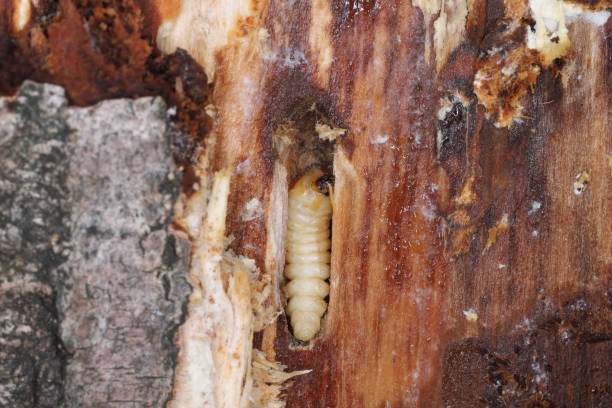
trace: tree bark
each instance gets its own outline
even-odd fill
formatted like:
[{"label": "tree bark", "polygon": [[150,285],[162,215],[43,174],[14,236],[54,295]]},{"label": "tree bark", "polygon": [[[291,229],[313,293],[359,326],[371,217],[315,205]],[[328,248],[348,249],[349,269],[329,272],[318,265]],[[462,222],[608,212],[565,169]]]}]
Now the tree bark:
[{"label": "tree bark", "polygon": [[[104,89],[110,75],[88,77],[99,99],[130,91],[160,93],[177,105],[182,128],[190,134],[183,150],[188,159],[174,222],[193,243],[189,278],[192,288],[185,322],[178,334],[173,406],[247,404],[252,394],[263,407],[279,402],[280,384],[290,376],[273,364],[274,381],[258,372],[266,359],[284,364],[287,371],[312,370],[294,377],[283,397],[288,407],[539,406],[607,406],[612,398],[611,358],[612,354],[612,134],[609,127],[612,108],[612,24],[609,1],[594,2],[498,0],[390,1],[255,1],[215,2],[194,0],[145,2],[143,18],[131,20],[135,6],[114,22],[138,21],[130,30],[103,34],[94,15],[87,22],[94,34],[79,31],[88,6],[65,0],[59,3],[65,14],[49,23],[48,50],[15,55],[65,55],[53,46],[63,25],[70,24],[72,36],[119,37],[121,49],[150,49],[136,56],[129,78],[145,78],[128,85],[119,73],[114,94]],[[334,175],[330,293],[328,309],[317,337],[306,344],[293,339],[284,312],[283,275],[288,187],[313,165]],[[185,76],[180,66],[195,66],[185,57],[160,57],[129,32],[153,36],[163,52],[186,49],[205,72]],[[64,82],[77,103],[89,103],[83,88],[45,65],[32,75]],[[123,61],[109,49],[82,43],[86,61]],[[29,27],[11,37],[18,50],[37,50]],[[86,338],[97,330],[80,318],[72,327]],[[84,394],[67,379],[62,388],[79,400]],[[323,140],[319,124],[331,129],[336,141]],[[76,282],[92,279],[84,268]],[[174,305],[165,318],[179,319]],[[100,355],[94,347],[80,358]],[[148,336],[128,345],[137,349]],[[112,300],[100,299],[100,308]]]},{"label": "tree bark", "polygon": [[173,340],[189,290],[186,279],[188,244],[168,233],[172,204],[177,194],[179,181],[170,154],[165,103],[159,98],[108,101],[89,108],[69,108],[62,87],[25,82],[14,98],[0,98],[0,178],[2,185],[0,196],[0,234],[2,322],[0,362],[0,405],[15,407],[56,407],[163,406],[170,395],[176,351]]}]

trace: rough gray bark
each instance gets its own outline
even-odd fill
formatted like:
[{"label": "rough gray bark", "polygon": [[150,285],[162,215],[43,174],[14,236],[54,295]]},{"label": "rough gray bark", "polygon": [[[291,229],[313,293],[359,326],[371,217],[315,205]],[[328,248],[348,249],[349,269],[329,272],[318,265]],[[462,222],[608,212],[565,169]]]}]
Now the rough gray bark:
[{"label": "rough gray bark", "polygon": [[64,250],[70,241],[68,192],[66,187],[68,146],[70,134],[65,118],[66,101],[58,87],[43,87],[27,84],[14,100],[0,98],[0,406],[13,407],[36,405],[43,407],[56,407],[62,398],[62,366],[65,354],[57,335],[58,324],[54,296],[54,277],[58,267],[67,260],[68,251]]},{"label": "rough gray bark", "polygon": [[171,390],[175,349],[172,336],[181,319],[189,288],[185,279],[187,246],[167,231],[179,182],[170,156],[165,104],[158,98],[106,101],[91,108],[68,108],[62,88],[26,82],[14,99],[0,99],[0,346],[0,406],[133,407],[163,406]]}]

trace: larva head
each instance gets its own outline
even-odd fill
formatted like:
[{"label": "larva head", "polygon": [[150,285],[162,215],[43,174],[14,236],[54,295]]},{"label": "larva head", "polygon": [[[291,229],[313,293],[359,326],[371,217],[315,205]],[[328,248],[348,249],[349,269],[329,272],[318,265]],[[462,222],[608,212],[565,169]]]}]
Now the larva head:
[{"label": "larva head", "polygon": [[[300,200],[307,197],[310,209],[314,211],[321,211],[323,206],[329,205],[329,199],[326,195],[327,191],[328,178],[323,176],[325,175],[320,169],[316,168],[309,171],[296,182],[289,192],[289,200]],[[321,191],[323,187],[325,190]]]},{"label": "larva head", "polygon": [[330,195],[334,181],[334,176],[332,175],[324,175],[324,176],[320,178],[316,181],[317,185],[318,188],[320,192],[326,195]]}]

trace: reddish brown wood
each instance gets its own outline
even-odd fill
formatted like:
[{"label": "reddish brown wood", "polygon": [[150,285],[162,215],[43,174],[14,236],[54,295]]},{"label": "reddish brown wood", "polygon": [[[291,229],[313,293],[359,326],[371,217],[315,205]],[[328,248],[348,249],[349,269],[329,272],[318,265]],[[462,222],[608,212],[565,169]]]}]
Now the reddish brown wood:
[{"label": "reddish brown wood", "polygon": [[[252,93],[264,96],[258,112],[249,118],[262,132],[231,133],[249,147],[239,149],[240,161],[248,159],[267,169],[270,131],[289,107],[303,100],[316,100],[336,123],[349,131],[337,144],[351,169],[336,168],[336,211],[334,216],[332,293],[324,334],[309,350],[291,347],[285,317],[279,317],[271,343],[264,333],[263,346],[292,369],[313,368],[312,374],[296,378],[287,395],[288,406],[539,406],[585,405],[604,406],[610,397],[610,222],[611,181],[608,165],[611,137],[608,124],[610,107],[609,25],[599,29],[579,22],[571,27],[573,48],[565,63],[573,65],[572,81],[564,88],[557,68],[543,69],[534,86],[526,88],[524,120],[508,129],[497,129],[474,99],[468,107],[457,106],[439,123],[436,117],[441,99],[455,90],[472,99],[472,82],[477,62],[501,37],[490,37],[503,13],[496,2],[477,7],[468,40],[454,51],[437,76],[433,62],[424,61],[426,26],[421,11],[404,3],[365,3],[363,13],[335,5],[331,36],[335,48],[329,86],[322,90],[312,83],[316,73],[308,63],[288,71],[271,64],[259,69],[267,80]],[[293,6],[272,2],[266,25],[272,38],[308,55],[308,48],[298,34],[309,24],[307,3],[296,2]],[[236,250],[262,260],[257,225],[236,222],[230,230],[241,239],[233,245]],[[258,172],[235,181],[234,212],[251,196],[254,180],[270,180],[270,171]],[[236,101],[224,93],[236,75],[230,70],[220,74],[213,100]],[[582,171],[598,173],[580,196],[573,193],[574,177]],[[435,145],[438,126],[446,140],[441,147]],[[389,136],[382,146],[371,143],[377,136]],[[266,186],[256,187],[256,197],[265,197]],[[466,319],[473,310],[478,320]]]}]

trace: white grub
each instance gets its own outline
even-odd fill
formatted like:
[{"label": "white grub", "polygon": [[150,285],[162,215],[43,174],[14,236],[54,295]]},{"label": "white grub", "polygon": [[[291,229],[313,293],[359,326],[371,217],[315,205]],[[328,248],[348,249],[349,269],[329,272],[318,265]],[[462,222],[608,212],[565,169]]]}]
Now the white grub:
[{"label": "white grub", "polygon": [[330,141],[334,141],[338,136],[342,136],[346,133],[346,129],[332,127],[326,124],[317,123],[315,126],[315,129],[320,139]]},{"label": "white grub", "polygon": [[471,309],[465,310],[463,312],[464,316],[467,321],[472,322],[476,322],[478,319],[478,315],[474,310],[470,308]]},{"label": "white grub", "polygon": [[324,299],[329,293],[329,286],[325,279],[329,279],[330,269],[330,253],[331,243],[329,226],[332,214],[331,199],[319,190],[316,183],[323,175],[322,171],[318,169],[313,169],[303,176],[289,192],[287,228],[287,240],[285,275],[289,281],[285,288],[288,301],[286,312],[289,317],[294,336],[301,341],[309,341],[317,334],[320,328],[320,321],[327,308],[327,304]]},{"label": "white grub", "polygon": [[587,171],[583,171],[576,175],[576,180],[573,184],[573,193],[576,195],[581,195],[585,190],[587,186],[591,180],[591,176],[590,175]]}]

